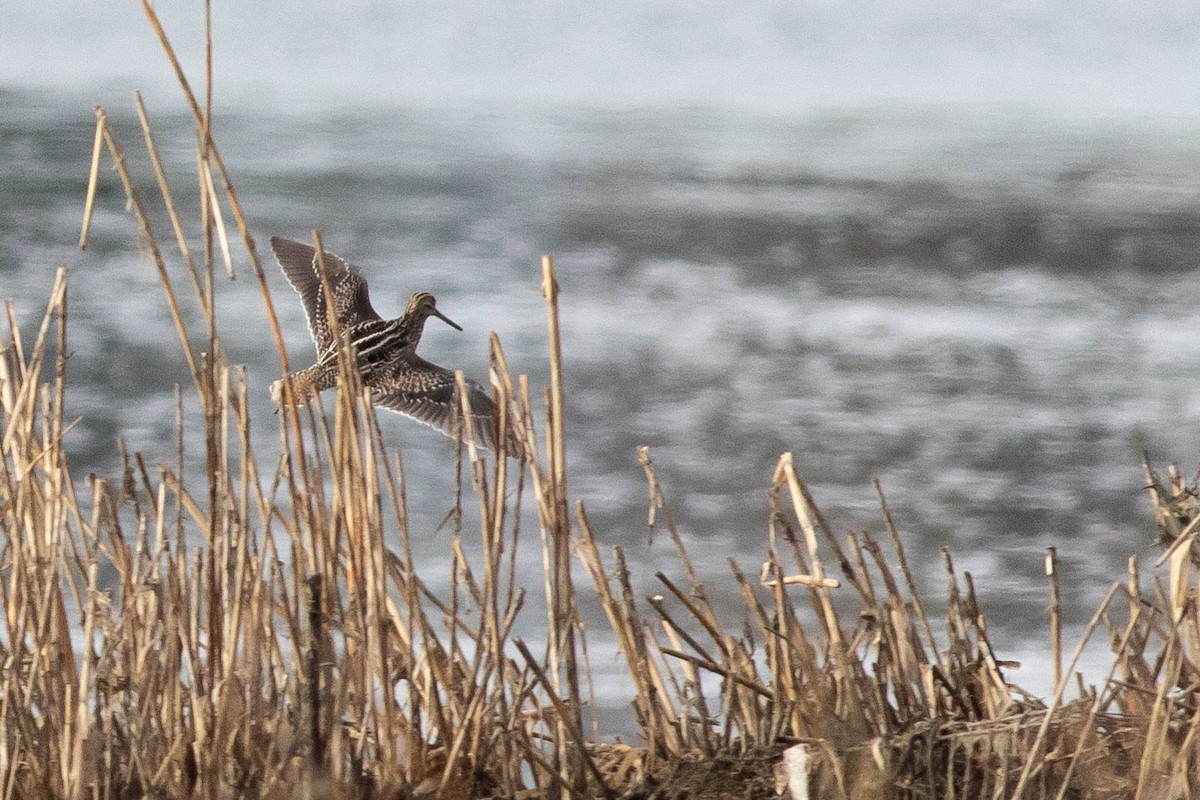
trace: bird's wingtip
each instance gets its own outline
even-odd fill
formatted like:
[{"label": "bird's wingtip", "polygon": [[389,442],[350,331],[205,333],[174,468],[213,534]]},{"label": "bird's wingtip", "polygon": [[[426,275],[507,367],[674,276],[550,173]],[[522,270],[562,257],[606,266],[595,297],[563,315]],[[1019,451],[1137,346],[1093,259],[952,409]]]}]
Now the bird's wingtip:
[{"label": "bird's wingtip", "polygon": [[294,240],[278,236],[272,236],[269,240],[274,253],[281,261],[288,258],[293,255],[298,258],[303,257],[306,253],[310,253],[314,250],[310,245]]}]

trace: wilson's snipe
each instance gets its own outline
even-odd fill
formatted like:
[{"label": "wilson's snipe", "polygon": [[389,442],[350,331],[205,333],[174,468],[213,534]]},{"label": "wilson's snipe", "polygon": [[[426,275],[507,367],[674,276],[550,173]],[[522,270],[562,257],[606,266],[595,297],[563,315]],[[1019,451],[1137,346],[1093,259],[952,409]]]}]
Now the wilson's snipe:
[{"label": "wilson's snipe", "polygon": [[[453,437],[454,406],[458,401],[454,374],[415,355],[427,318],[434,315],[458,330],[462,328],[437,310],[434,296],[424,292],[413,294],[402,317],[384,321],[371,306],[367,284],[356,267],[326,251],[322,258],[339,329],[349,338],[363,384],[372,390],[373,403],[417,419]],[[337,385],[337,344],[313,246],[273,236],[270,242],[283,272],[294,289],[300,294],[318,354],[318,363],[290,375],[293,404],[302,404],[319,392]],[[466,383],[476,445],[496,450],[497,410],[490,397],[477,383],[468,379]],[[283,382],[278,380],[270,386],[273,399],[281,402]],[[510,430],[508,453],[515,456],[520,450]]]}]

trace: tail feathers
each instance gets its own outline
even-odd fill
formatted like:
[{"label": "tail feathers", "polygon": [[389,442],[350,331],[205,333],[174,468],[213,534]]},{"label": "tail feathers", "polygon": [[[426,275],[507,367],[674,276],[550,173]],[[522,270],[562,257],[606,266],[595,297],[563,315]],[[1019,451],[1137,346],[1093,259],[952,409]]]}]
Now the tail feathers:
[{"label": "tail feathers", "polygon": [[290,386],[290,394],[286,391],[288,387],[284,380],[274,381],[270,386],[270,398],[277,403],[284,403],[287,394],[286,400],[290,405],[297,406],[302,405],[324,388],[328,388],[336,382],[336,374],[326,375],[326,371],[318,365],[288,375],[288,382]]}]

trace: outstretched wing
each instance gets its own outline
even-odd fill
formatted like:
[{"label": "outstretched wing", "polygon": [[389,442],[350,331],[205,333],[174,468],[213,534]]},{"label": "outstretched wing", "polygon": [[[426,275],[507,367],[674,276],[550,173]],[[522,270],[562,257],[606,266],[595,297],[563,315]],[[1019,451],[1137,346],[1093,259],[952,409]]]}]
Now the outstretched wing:
[{"label": "outstretched wing", "polygon": [[[461,409],[454,373],[415,357],[393,373],[375,384],[374,403],[390,410],[404,414],[433,427],[452,438],[458,438],[455,428],[458,424],[456,411]],[[466,379],[466,385],[471,413],[471,422],[476,445],[496,451],[497,410],[490,396],[476,382]],[[508,455],[518,457],[521,447],[509,429]]]},{"label": "outstretched wing", "polygon": [[[314,248],[309,245],[278,237],[271,237],[271,244],[285,277],[301,297],[309,325],[319,355],[323,355],[334,346],[333,329],[327,312],[325,295]],[[370,303],[367,284],[357,268],[329,252],[322,252],[325,273],[333,300],[335,317],[344,331],[365,321],[381,319]]]}]

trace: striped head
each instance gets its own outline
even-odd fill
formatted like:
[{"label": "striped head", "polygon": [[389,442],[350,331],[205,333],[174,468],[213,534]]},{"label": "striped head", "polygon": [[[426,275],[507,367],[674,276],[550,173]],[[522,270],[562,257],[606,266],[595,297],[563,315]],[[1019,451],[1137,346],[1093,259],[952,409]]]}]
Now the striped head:
[{"label": "striped head", "polygon": [[418,338],[426,319],[431,316],[435,316],[461,332],[461,327],[443,314],[437,309],[435,297],[431,294],[426,292],[418,292],[411,296],[402,319],[416,330]]}]

